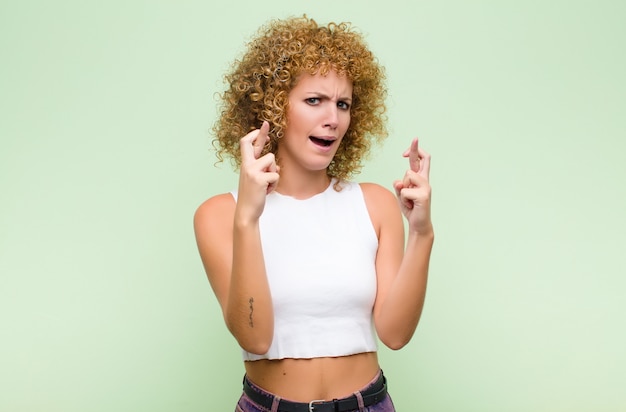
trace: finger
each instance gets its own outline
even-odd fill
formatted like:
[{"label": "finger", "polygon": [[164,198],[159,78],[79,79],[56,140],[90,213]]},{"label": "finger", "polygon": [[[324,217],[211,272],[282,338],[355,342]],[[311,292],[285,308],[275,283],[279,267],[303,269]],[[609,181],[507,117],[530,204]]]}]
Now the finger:
[{"label": "finger", "polygon": [[417,174],[418,173],[411,170],[407,170],[402,180],[403,186],[406,188],[414,187],[419,185],[419,181],[420,180],[416,179]]},{"label": "finger", "polygon": [[258,162],[266,162],[264,177],[267,183],[266,194],[270,193],[276,188],[280,176],[279,174],[280,168],[276,163],[274,153],[268,153],[260,158]]},{"label": "finger", "polygon": [[271,173],[277,172],[277,167],[274,153],[266,153],[266,154],[255,161],[254,165],[254,169],[266,172],[273,172]]},{"label": "finger", "polygon": [[408,199],[405,195],[406,186],[404,185],[403,181],[399,180],[395,180],[393,184],[394,189],[398,200],[400,204],[404,207],[408,209],[412,209],[413,205],[412,201]]},{"label": "finger", "polygon": [[[422,175],[422,172],[407,171],[403,179],[402,183],[404,188],[417,188],[426,186],[429,184],[426,176]],[[426,162],[422,158],[422,163]]]},{"label": "finger", "polygon": [[417,172],[420,168],[420,158],[418,144],[418,138],[415,138],[411,143],[410,147],[403,153],[403,157],[409,157],[409,165],[411,170]]},{"label": "finger", "polygon": [[430,154],[420,148],[419,150],[421,158],[421,162],[420,167],[419,174],[427,180],[429,180],[430,168],[430,162],[431,158]]},{"label": "finger", "polygon": [[240,147],[241,159],[243,163],[253,162],[256,158],[254,152],[253,141],[259,133],[259,129],[255,129],[244,136],[240,140]]},{"label": "finger", "polygon": [[255,139],[253,140],[254,154],[255,159],[260,157],[261,154],[265,145],[269,139],[268,133],[269,131],[269,123],[266,121],[264,121]]},{"label": "finger", "polygon": [[272,155],[272,159],[271,163],[267,166],[266,171],[274,173],[278,173],[280,172],[280,168],[277,164],[275,160],[275,155],[274,157],[273,153],[268,153],[264,156]]},{"label": "finger", "polygon": [[405,187],[400,190],[399,194],[399,198],[401,203],[405,208],[409,209],[413,209],[414,205],[413,200],[408,196],[406,196],[411,194],[410,190],[412,189],[408,188]]},{"label": "finger", "polygon": [[255,129],[244,136],[240,141],[240,149],[242,160],[242,162],[249,162],[259,158],[261,152],[265,144],[269,138],[267,134],[269,130],[269,123],[264,122],[260,129]]},{"label": "finger", "polygon": [[402,181],[400,180],[396,180],[393,182],[393,186],[397,197],[400,198],[400,193],[402,189],[404,186]]},{"label": "finger", "polygon": [[278,183],[278,181],[280,177],[278,173],[276,172],[272,172],[274,173],[267,173],[267,179],[268,185],[266,190],[266,194],[268,194],[272,192],[276,187]]}]

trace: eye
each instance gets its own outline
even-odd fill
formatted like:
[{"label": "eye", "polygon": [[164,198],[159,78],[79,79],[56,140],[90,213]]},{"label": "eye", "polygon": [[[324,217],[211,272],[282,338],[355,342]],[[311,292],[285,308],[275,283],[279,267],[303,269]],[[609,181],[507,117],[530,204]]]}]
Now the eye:
[{"label": "eye", "polygon": [[305,102],[310,105],[315,105],[319,104],[320,100],[320,99],[316,97],[313,97],[305,99]]},{"label": "eye", "polygon": [[337,104],[338,107],[343,110],[349,110],[350,108],[350,104],[344,101],[339,101]]}]

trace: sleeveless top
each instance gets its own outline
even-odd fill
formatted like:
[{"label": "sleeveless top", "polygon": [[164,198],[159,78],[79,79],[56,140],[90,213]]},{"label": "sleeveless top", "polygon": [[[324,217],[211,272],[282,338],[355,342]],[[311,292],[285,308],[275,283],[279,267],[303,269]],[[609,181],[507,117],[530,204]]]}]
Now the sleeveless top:
[{"label": "sleeveless top", "polygon": [[[372,312],[376,294],[376,277],[375,264],[378,242],[359,183],[341,182],[341,191],[334,190],[335,179],[324,192],[304,200],[300,200],[273,192],[266,197],[266,203],[259,221],[261,242],[274,310],[274,335],[269,351],[261,356],[243,351],[243,360],[332,357],[377,351],[377,342],[373,324]],[[236,201],[237,192],[232,192]]]}]

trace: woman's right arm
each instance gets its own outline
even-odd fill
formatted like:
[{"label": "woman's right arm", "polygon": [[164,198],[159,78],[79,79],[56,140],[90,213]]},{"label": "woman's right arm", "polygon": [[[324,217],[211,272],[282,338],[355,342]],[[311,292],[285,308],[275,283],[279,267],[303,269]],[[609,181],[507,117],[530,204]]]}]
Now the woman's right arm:
[{"label": "woman's right arm", "polygon": [[239,185],[238,199],[236,203],[230,194],[218,195],[204,202],[198,209],[194,217],[194,229],[199,250],[206,273],[222,309],[226,325],[243,349],[251,353],[262,354],[268,352],[273,336],[273,313],[271,296],[266,274],[259,229],[259,219],[264,207],[266,194],[277,184],[278,172],[274,157],[271,153],[261,157],[259,155],[267,139],[268,126],[265,122],[261,129],[253,131],[241,139],[242,162]]}]

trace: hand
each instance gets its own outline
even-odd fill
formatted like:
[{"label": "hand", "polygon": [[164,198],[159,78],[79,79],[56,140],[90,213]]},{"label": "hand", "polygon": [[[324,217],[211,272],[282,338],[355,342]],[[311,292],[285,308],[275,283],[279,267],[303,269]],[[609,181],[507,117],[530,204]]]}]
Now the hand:
[{"label": "hand", "polygon": [[237,217],[244,219],[258,219],[262,213],[265,203],[265,197],[276,187],[279,177],[279,168],[277,164],[273,153],[268,153],[261,157],[260,156],[266,143],[269,141],[268,130],[269,132],[269,123],[265,120],[260,129],[256,129],[249,133],[240,140],[241,164],[238,194],[237,211]]},{"label": "hand", "polygon": [[418,139],[415,138],[408,149],[403,153],[403,157],[408,157],[409,161],[409,169],[402,180],[395,181],[393,185],[401,207],[402,212],[409,222],[409,231],[421,234],[432,232],[432,226],[430,210],[431,190],[429,183],[430,155],[422,149],[418,147]]}]

